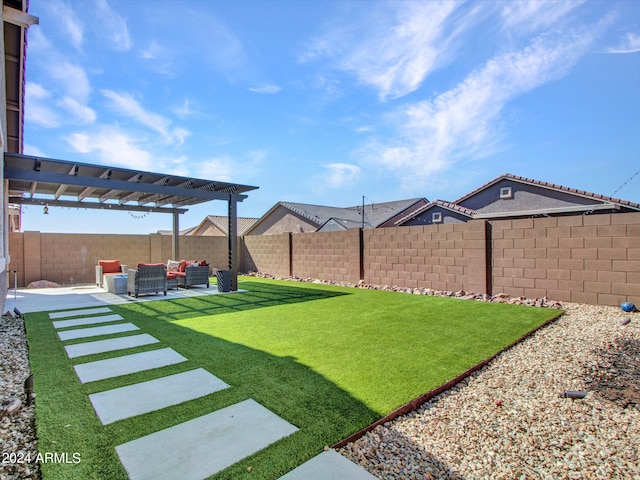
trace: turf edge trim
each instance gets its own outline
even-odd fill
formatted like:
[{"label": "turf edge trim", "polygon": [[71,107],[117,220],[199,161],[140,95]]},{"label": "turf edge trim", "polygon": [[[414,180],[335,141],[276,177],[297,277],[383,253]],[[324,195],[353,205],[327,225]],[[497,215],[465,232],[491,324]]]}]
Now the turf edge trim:
[{"label": "turf edge trim", "polygon": [[491,362],[497,357],[515,346],[531,336],[539,330],[558,320],[565,313],[562,310],[560,313],[524,335],[511,344],[505,347],[490,357],[477,364],[451,380],[429,392],[416,398],[395,410],[387,415],[359,431],[332,445],[331,448],[337,449],[342,447],[357,440],[380,425],[384,424],[418,409],[422,405],[428,401],[452,388],[475,372],[483,368]]}]

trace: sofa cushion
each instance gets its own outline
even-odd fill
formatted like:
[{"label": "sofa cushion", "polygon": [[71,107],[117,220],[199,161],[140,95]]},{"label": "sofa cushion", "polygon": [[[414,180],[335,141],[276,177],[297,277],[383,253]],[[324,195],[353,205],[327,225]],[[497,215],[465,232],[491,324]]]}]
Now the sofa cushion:
[{"label": "sofa cushion", "polygon": [[167,271],[170,272],[177,272],[179,269],[180,265],[180,261],[168,260],[167,265]]},{"label": "sofa cushion", "polygon": [[179,264],[178,272],[184,272],[185,270],[186,264],[187,266],[187,261],[185,260],[181,260]]},{"label": "sofa cushion", "polygon": [[175,271],[171,271],[167,273],[167,279],[172,280],[172,279],[176,279],[179,275],[179,273]]},{"label": "sofa cushion", "polygon": [[138,270],[141,266],[165,266],[165,264],[163,263],[139,263],[137,266]]},{"label": "sofa cushion", "polygon": [[112,273],[121,273],[121,266],[119,260],[99,260],[98,263],[102,268],[103,274]]}]

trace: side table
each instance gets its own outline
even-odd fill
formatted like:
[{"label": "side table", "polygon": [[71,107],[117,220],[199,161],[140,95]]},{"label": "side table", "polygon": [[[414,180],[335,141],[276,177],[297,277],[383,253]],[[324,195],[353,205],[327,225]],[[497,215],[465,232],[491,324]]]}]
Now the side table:
[{"label": "side table", "polygon": [[127,294],[127,288],[128,274],[117,274],[115,275],[106,275],[106,288],[108,292],[116,294]]}]

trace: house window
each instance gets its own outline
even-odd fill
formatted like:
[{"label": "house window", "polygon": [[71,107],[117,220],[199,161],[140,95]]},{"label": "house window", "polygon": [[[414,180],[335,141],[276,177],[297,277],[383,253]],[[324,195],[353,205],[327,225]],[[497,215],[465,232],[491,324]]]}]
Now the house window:
[{"label": "house window", "polygon": [[436,212],[432,213],[432,222],[435,223],[441,223],[442,221],[442,213],[440,212]]},{"label": "house window", "polygon": [[504,187],[500,188],[500,199],[508,199],[512,198],[512,187]]}]

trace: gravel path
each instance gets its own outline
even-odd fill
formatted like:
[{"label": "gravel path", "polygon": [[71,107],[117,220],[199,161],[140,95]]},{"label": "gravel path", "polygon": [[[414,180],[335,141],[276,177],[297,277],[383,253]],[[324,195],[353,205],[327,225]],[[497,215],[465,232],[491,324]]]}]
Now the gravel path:
[{"label": "gravel path", "polygon": [[[498,357],[486,367],[447,392],[426,403],[417,411],[378,427],[360,439],[342,448],[340,452],[381,479],[477,479],[640,479],[640,314],[626,314],[618,308],[565,304],[566,315]],[[564,391],[587,391],[585,399],[562,398]],[[624,326],[620,323],[630,316],[632,321]]]},{"label": "gravel path", "polygon": [[[381,479],[607,479],[611,478],[640,480],[640,313],[624,314],[619,308],[564,304],[565,315],[499,357],[456,387],[426,403],[417,411],[378,427],[357,441],[339,451]],[[28,357],[22,320],[4,316],[0,325],[0,403],[6,411],[10,399],[18,399],[23,403],[16,413],[7,413],[0,408],[0,450],[6,463],[0,464],[0,479],[40,479],[39,464],[6,462],[5,454],[37,456],[34,407],[25,405],[23,383],[29,374]],[[562,398],[564,391],[587,391],[585,399]],[[632,321],[622,326],[622,321],[630,317]]]},{"label": "gravel path", "polygon": [[0,323],[0,480],[17,480],[40,479],[40,473],[39,464],[28,459],[35,459],[38,453],[35,426],[35,409],[32,403],[26,406],[26,399],[24,393],[24,382],[30,374],[26,341],[23,320],[8,316],[3,316]]}]

